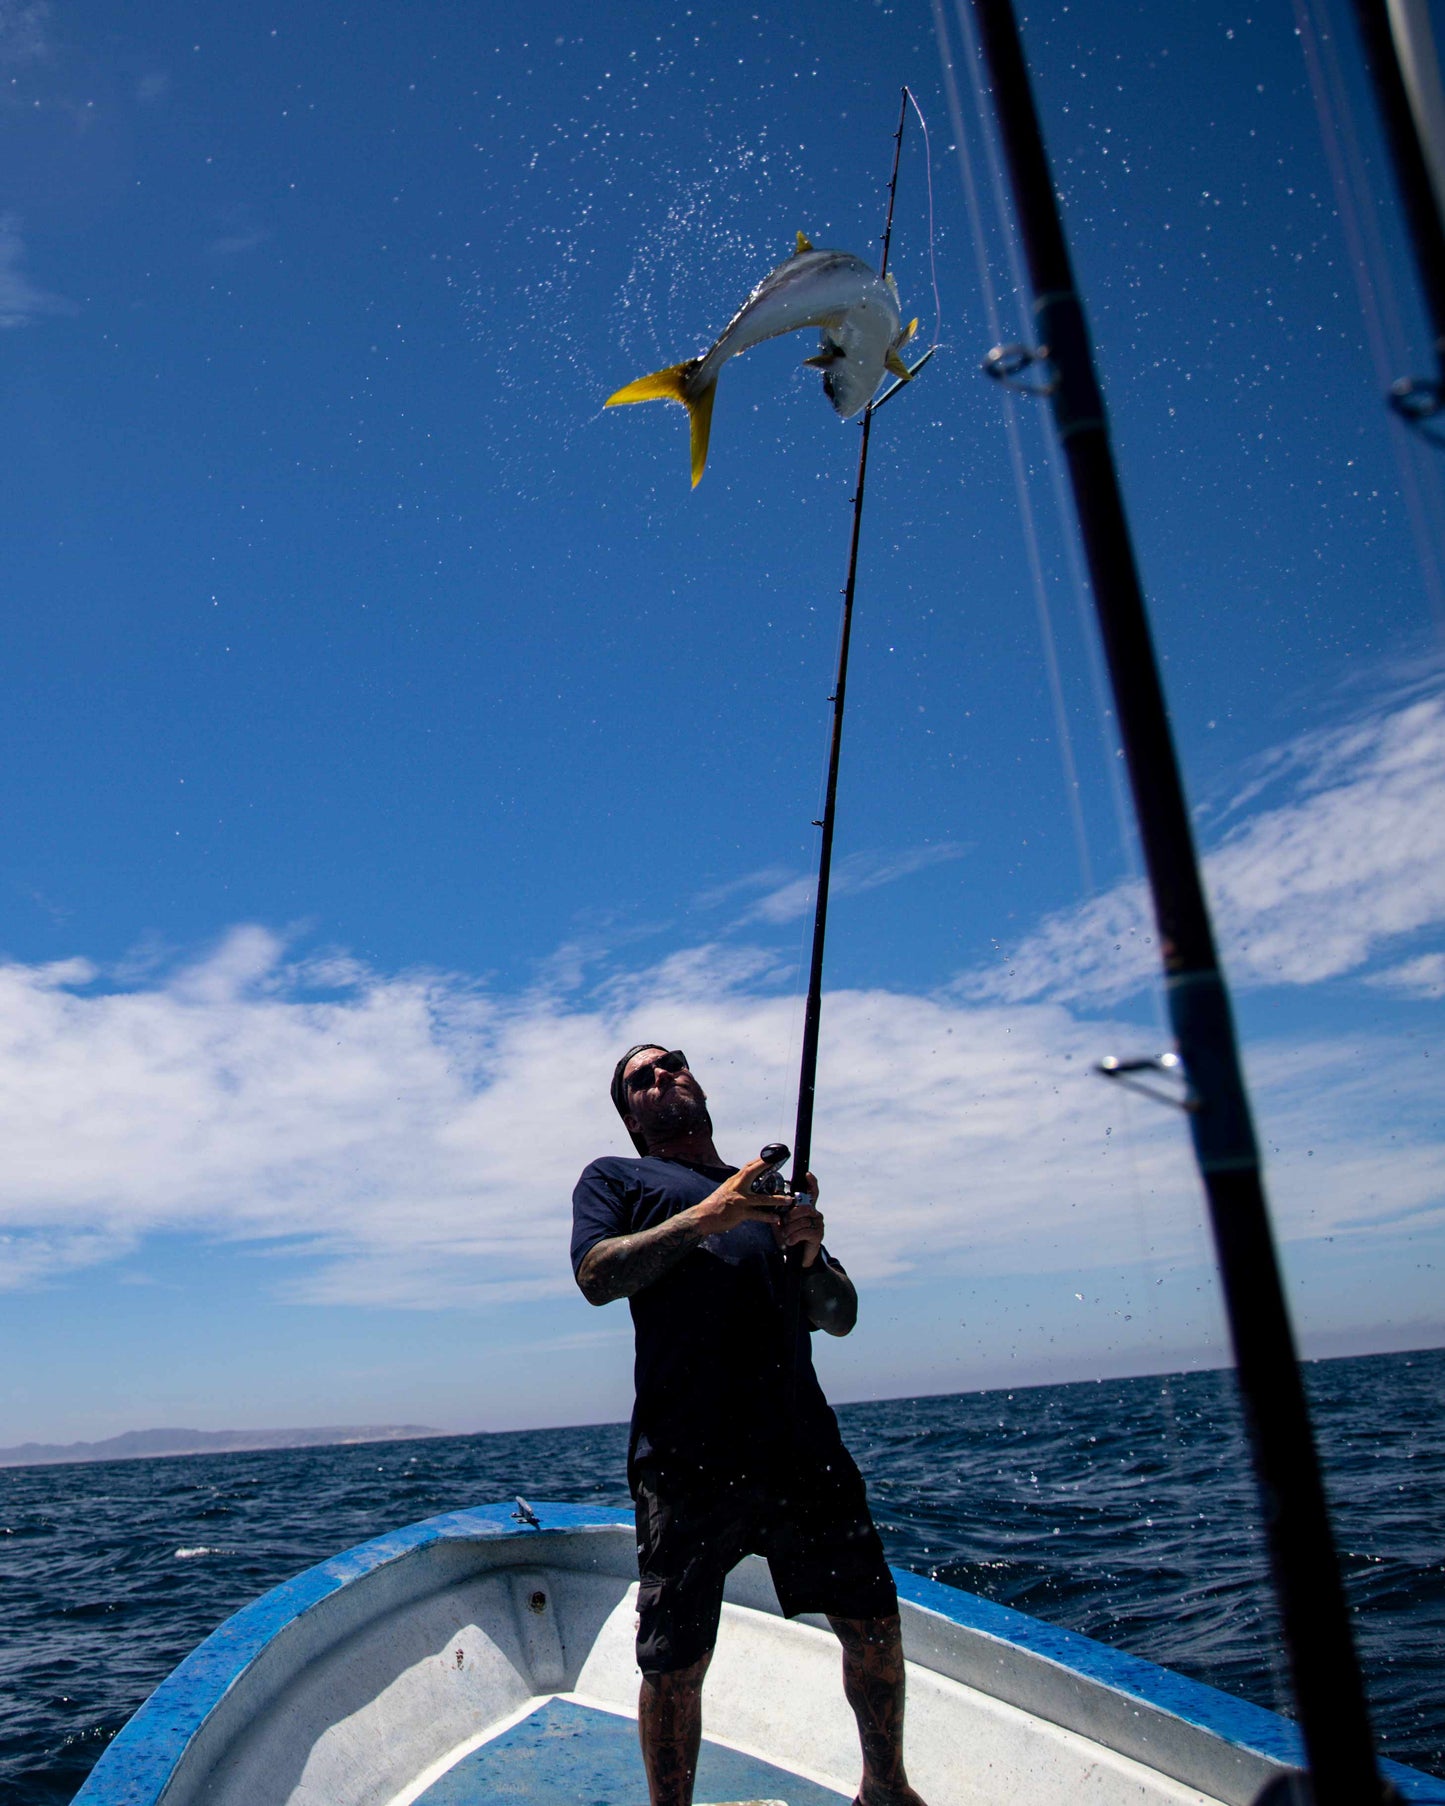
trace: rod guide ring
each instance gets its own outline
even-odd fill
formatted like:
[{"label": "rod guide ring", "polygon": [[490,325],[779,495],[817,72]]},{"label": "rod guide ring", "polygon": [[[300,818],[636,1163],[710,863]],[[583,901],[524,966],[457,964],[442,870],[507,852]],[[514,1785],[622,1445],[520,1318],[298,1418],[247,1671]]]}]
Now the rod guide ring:
[{"label": "rod guide ring", "polygon": [[[1052,362],[1050,348],[1046,345],[1036,347],[1018,343],[994,346],[986,355],[981,366],[983,373],[1007,387],[1021,393],[1046,397],[1052,395],[1059,386],[1059,374]],[[1041,380],[1029,381],[1023,379],[1032,366],[1040,366]]]}]

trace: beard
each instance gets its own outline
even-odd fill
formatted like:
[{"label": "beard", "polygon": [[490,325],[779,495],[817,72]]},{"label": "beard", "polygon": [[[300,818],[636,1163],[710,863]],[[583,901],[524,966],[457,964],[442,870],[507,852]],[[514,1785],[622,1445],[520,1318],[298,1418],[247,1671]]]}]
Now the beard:
[{"label": "beard", "polygon": [[676,1087],[640,1120],[640,1127],[648,1140],[654,1142],[667,1141],[684,1134],[700,1131],[711,1134],[712,1126],[705,1099],[700,1093],[687,1092]]}]

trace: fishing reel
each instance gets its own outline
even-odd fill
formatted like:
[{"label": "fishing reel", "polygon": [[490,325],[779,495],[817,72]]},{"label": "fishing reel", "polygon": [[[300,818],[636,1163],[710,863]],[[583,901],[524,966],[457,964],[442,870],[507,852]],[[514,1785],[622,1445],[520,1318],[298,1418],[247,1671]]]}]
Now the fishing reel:
[{"label": "fishing reel", "polygon": [[752,1194],[774,1200],[773,1207],[781,1213],[791,1208],[800,1193],[783,1176],[779,1169],[790,1158],[790,1150],[785,1144],[775,1143],[762,1147],[759,1157],[768,1163],[767,1169],[752,1180],[749,1189]]}]

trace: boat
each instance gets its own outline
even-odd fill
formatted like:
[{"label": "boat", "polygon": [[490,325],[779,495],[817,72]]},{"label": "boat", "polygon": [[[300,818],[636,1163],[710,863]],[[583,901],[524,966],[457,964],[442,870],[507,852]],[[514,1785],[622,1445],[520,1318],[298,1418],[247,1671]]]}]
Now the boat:
[{"label": "boat", "polygon": [[[1308,1768],[1319,1806],[1380,1798],[1376,1772],[1399,1801],[1445,1803],[1445,1780],[1374,1757],[1265,1203],[1249,1110],[1098,388],[1010,0],[976,0],[1037,298],[1038,346],[996,348],[985,368],[1005,381],[1039,365],[1069,462],[1164,951],[1170,1012],[1189,1085],[1173,1102],[1187,1115],[1213,1218],[1303,1735],[1292,1721],[1121,1651],[922,1576],[896,1570],[908,1681],[908,1766],[929,1806],[1276,1806],[1312,1797],[1297,1783]],[[521,1502],[456,1511],[393,1531],[313,1567],[239,1611],[187,1657],[118,1734],[76,1797],[75,1806],[589,1806],[646,1798],[636,1727],[635,1536],[631,1516],[585,1506]],[[699,1800],[823,1806],[854,1800],[861,1759],[839,1681],[837,1644],[822,1619],[784,1619],[764,1562],[750,1557],[731,1573],[705,1696]],[[847,647],[845,614],[800,1092],[797,1173],[806,1171],[828,867]],[[1175,1055],[1103,1064],[1104,1076],[1180,1065]],[[1427,419],[1440,403],[1440,382],[1414,395],[1407,413]],[[852,529],[855,556],[871,408],[866,414]]]},{"label": "boat", "polygon": [[[636,1728],[635,1535],[631,1515],[582,1505],[520,1501],[449,1512],[383,1535],[316,1565],[245,1606],[198,1646],[146,1701],[110,1745],[75,1799],[75,1806],[604,1806],[647,1798]],[[928,1806],[1248,1806],[1302,1764],[1297,1729],[1274,1713],[1082,1636],[917,1574],[895,1569],[908,1667],[908,1770]],[[764,1562],[753,1556],[732,1572],[706,1694],[697,1799],[831,1806],[854,1799],[860,1765],[855,1726],[838,1681],[838,1644],[821,1619],[783,1619]],[[1445,1802],[1445,1781],[1390,1762],[1382,1769],[1404,1802]]]}]

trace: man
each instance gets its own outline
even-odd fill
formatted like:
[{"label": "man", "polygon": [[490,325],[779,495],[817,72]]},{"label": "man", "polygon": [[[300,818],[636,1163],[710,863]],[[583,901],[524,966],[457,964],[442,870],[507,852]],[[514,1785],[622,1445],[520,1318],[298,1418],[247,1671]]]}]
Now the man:
[{"label": "man", "polygon": [[[857,1719],[863,1756],[860,1806],[924,1806],[906,1780],[902,1749],[904,1677],[896,1594],[859,1477],[813,1371],[809,1328],[845,1336],[856,1322],[857,1295],[842,1266],[824,1250],[816,1180],[789,1210],[749,1189],[766,1167],[760,1159],[734,1169],[716,1151],[705,1093],[681,1052],[639,1043],[617,1063],[610,1092],[640,1158],[603,1157],[586,1168],[574,1192],[573,1266],[579,1286],[593,1305],[629,1298],[636,1334],[635,1395],[627,1473],[636,1508],[640,1579],[637,1651],[642,1677],[638,1722],[652,1806],[690,1806],[701,1735],[701,1691],[716,1637],[725,1575],[748,1552],[766,1555],[784,1613],[824,1612],[842,1643],[844,1691]],[[803,1318],[787,1343],[783,1304],[785,1250],[801,1249]]]}]

